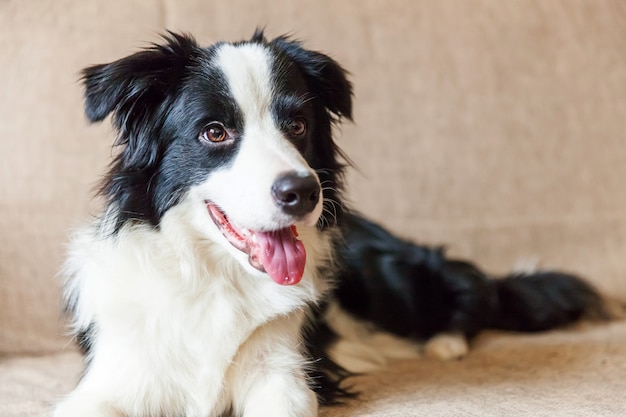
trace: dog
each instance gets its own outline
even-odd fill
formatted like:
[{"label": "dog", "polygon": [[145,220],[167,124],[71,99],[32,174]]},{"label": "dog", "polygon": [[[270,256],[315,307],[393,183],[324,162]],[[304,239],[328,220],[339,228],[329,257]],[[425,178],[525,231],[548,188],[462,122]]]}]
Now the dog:
[{"label": "dog", "polygon": [[285,36],[270,40],[258,29],[250,40],[200,47],[191,36],[168,32],[162,42],[114,62],[84,69],[85,113],[92,123],[110,117],[117,132],[116,152],[99,189],[105,206],[100,216],[74,234],[63,270],[67,311],[72,316],[71,331],[85,355],[86,369],[76,388],[54,410],[55,417],[215,417],[225,415],[252,417],[316,417],[319,404],[333,403],[354,395],[344,384],[345,377],[377,367],[392,358],[418,356],[423,348],[427,355],[446,360],[466,355],[470,338],[485,328],[536,332],[571,323],[590,313],[604,314],[603,298],[589,285],[572,274],[546,271],[494,280],[469,262],[447,259],[442,249],[425,247],[396,237],[351,209],[343,202],[344,172],[349,162],[332,138],[333,125],[352,118],[352,87],[345,69],[328,55],[303,48],[302,43]]}]

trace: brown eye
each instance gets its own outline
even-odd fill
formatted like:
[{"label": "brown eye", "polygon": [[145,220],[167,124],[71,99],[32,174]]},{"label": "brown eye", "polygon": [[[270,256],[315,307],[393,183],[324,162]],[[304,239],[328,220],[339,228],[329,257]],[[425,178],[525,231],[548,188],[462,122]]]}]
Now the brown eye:
[{"label": "brown eye", "polygon": [[221,123],[217,122],[213,122],[206,126],[206,127],[202,133],[201,132],[200,138],[205,141],[216,143],[222,142],[228,138],[228,133],[225,127]]},{"label": "brown eye", "polygon": [[306,124],[305,120],[301,118],[298,118],[293,120],[289,123],[287,127],[289,136],[294,137],[298,137],[304,135],[306,131]]}]

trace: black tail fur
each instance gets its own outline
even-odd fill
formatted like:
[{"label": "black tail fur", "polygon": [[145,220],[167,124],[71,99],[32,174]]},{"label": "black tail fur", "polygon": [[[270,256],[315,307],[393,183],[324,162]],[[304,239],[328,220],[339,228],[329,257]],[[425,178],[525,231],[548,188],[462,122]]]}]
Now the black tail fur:
[{"label": "black tail fur", "polygon": [[547,330],[577,321],[586,315],[607,318],[609,314],[605,311],[602,299],[590,285],[576,276],[559,272],[549,271],[539,271],[528,275],[513,275],[493,281],[496,288],[498,303],[498,310],[489,327],[498,329],[525,332],[534,332]]},{"label": "black tail fur", "polygon": [[341,246],[339,260],[343,269],[335,295],[344,310],[385,330],[404,337],[427,339],[441,332],[456,332],[471,337],[480,331],[489,328],[525,332],[543,331],[574,322],[587,315],[607,317],[602,298],[592,286],[576,276],[562,272],[542,271],[524,275],[512,275],[497,279],[486,274],[471,263],[446,258],[443,248],[430,248],[397,238],[379,226],[355,214],[345,216],[345,244]]}]

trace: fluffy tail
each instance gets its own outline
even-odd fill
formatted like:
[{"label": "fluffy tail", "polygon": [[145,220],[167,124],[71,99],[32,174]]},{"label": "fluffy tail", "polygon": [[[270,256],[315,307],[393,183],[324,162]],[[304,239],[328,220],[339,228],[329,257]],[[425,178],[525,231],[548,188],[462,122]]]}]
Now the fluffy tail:
[{"label": "fluffy tail", "polygon": [[535,332],[547,330],[572,323],[584,318],[608,319],[612,316],[607,309],[604,300],[591,285],[576,276],[560,272],[546,271],[539,271],[528,275],[513,275],[492,281],[495,287],[497,306],[491,322],[487,327],[498,329],[525,332]]},{"label": "fluffy tail", "polygon": [[345,243],[339,247],[338,258],[342,271],[334,296],[343,310],[380,328],[403,337],[427,339],[441,332],[456,332],[471,337],[486,328],[526,332],[542,331],[569,324],[585,317],[611,318],[607,302],[591,285],[575,275],[561,272],[544,271],[494,278],[471,263],[447,258],[443,249],[423,246],[398,238],[379,226],[353,213],[345,215]]}]

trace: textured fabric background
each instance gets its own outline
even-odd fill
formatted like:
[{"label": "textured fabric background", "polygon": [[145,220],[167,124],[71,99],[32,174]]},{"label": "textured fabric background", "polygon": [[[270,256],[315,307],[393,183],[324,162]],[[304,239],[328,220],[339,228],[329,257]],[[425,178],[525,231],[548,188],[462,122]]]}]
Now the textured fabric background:
[{"label": "textured fabric background", "polygon": [[[60,311],[58,271],[69,229],[89,219],[97,206],[89,197],[111,155],[112,132],[108,122],[90,127],[83,116],[79,72],[84,66],[118,59],[157,39],[165,28],[192,33],[203,44],[249,37],[256,26],[266,26],[269,37],[288,32],[306,41],[306,46],[329,53],[351,71],[355,89],[355,124],[344,125],[338,133],[339,142],[358,167],[349,174],[349,196],[355,207],[402,235],[425,243],[446,244],[452,254],[473,259],[489,270],[503,273],[519,259],[539,258],[544,266],[565,268],[583,274],[605,292],[626,299],[626,3],[622,1],[568,0],[431,0],[266,1],[149,0],[0,0],[0,354],[0,404],[7,408],[0,415],[40,415],[44,403],[73,384],[78,365],[71,354],[22,360],[15,355],[45,355],[67,350]],[[524,404],[541,411],[544,397],[553,392],[552,411],[565,407],[571,415],[626,415],[622,392],[626,391],[626,327],[618,324],[529,337],[494,335],[467,361],[445,365],[422,362],[398,365],[380,376],[362,379],[369,399],[353,415],[525,415]],[[596,402],[607,407],[590,412]]]}]

